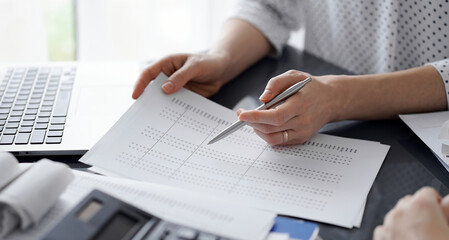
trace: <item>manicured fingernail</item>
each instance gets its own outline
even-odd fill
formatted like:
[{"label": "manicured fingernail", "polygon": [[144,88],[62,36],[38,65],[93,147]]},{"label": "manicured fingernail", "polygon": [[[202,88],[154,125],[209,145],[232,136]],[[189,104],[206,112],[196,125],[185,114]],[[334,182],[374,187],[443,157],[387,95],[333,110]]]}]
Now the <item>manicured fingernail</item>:
[{"label": "manicured fingernail", "polygon": [[173,91],[174,90],[174,86],[172,82],[167,82],[162,85],[162,90],[163,88],[164,92],[169,93]]},{"label": "manicured fingernail", "polygon": [[271,91],[269,90],[265,90],[259,98],[259,100],[264,101],[269,99],[271,95]]}]

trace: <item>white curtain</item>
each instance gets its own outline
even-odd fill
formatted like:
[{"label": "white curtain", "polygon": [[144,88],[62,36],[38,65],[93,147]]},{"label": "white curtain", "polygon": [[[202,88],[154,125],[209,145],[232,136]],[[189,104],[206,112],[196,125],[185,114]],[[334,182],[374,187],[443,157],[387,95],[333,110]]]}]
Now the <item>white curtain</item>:
[{"label": "white curtain", "polygon": [[170,53],[185,52],[195,52],[207,49],[217,39],[222,24],[232,10],[235,0],[132,0],[125,1],[119,0],[76,0],[77,8],[78,60],[138,60],[155,59]]},{"label": "white curtain", "polygon": [[48,61],[47,33],[45,25],[44,13],[41,1],[37,0],[0,0],[0,62],[31,61]]}]

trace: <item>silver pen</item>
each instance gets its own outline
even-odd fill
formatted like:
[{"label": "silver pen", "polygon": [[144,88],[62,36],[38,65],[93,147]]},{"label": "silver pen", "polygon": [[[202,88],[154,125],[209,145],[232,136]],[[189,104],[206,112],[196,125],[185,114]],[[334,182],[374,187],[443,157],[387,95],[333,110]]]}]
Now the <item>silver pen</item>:
[{"label": "silver pen", "polygon": [[[269,109],[283,103],[286,99],[296,93],[301,89],[309,82],[312,80],[310,76],[308,78],[293,85],[278,95],[273,99],[267,103],[263,104],[257,108],[255,109],[258,110],[262,110]],[[222,131],[213,138],[208,144],[211,144],[216,142],[224,138],[239,129],[245,125],[246,125],[246,121],[237,121]]]}]

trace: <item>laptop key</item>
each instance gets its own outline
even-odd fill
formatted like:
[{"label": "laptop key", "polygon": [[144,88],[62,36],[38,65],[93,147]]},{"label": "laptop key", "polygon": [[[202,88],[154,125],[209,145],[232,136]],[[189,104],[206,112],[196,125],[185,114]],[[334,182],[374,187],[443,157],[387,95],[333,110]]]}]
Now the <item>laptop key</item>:
[{"label": "laptop key", "polygon": [[53,117],[51,121],[51,124],[55,124],[56,125],[60,124],[64,124],[66,120],[66,118],[64,117]]},{"label": "laptop key", "polygon": [[49,137],[46,139],[46,143],[49,144],[60,144],[62,142],[62,138],[60,137]]},{"label": "laptop key", "polygon": [[35,129],[47,129],[48,128],[48,124],[46,123],[39,123],[35,125]]},{"label": "laptop key", "polygon": [[16,139],[15,144],[27,144],[29,140],[31,134],[29,133],[18,133]]},{"label": "laptop key", "polygon": [[34,121],[22,121],[21,126],[22,127],[32,127],[34,125]]},{"label": "laptop key", "polygon": [[28,96],[26,95],[20,95],[16,98],[19,100],[27,100],[28,98]]},{"label": "laptop key", "polygon": [[50,117],[51,113],[52,112],[40,112],[39,115],[39,117]]},{"label": "laptop key", "polygon": [[6,125],[7,130],[9,128],[18,128],[19,124],[18,122],[8,122]]},{"label": "laptop key", "polygon": [[23,111],[25,108],[25,106],[23,105],[16,105],[13,107],[13,111]]},{"label": "laptop key", "polygon": [[[53,107],[51,106],[42,106],[41,108],[41,112],[51,112]],[[1,112],[1,108],[0,110]]]},{"label": "laptop key", "polygon": [[19,133],[31,133],[32,129],[32,127],[20,127],[19,129]]},{"label": "laptop key", "polygon": [[27,109],[25,113],[27,115],[36,115],[38,111],[38,109]]},{"label": "laptop key", "polygon": [[37,122],[38,123],[48,123],[49,122],[49,118],[47,117],[38,117]]},{"label": "laptop key", "polygon": [[10,117],[8,120],[8,122],[20,122],[21,121],[21,117],[20,117],[14,116],[16,117]]},{"label": "laptop key", "polygon": [[70,100],[71,92],[72,91],[60,91],[57,97],[56,103],[54,109],[53,116],[63,117],[67,116],[68,109]]},{"label": "laptop key", "polygon": [[64,125],[51,125],[49,129],[51,131],[60,131],[64,130]]},{"label": "laptop key", "polygon": [[42,105],[45,106],[53,106],[54,102],[55,101],[44,101]]},{"label": "laptop key", "polygon": [[39,104],[29,104],[27,108],[28,109],[38,109],[39,108]]},{"label": "laptop key", "polygon": [[0,140],[0,145],[11,145],[13,143],[15,136],[16,135],[3,135]]},{"label": "laptop key", "polygon": [[29,103],[32,104],[40,104],[41,100],[42,99],[38,99],[34,98],[36,99],[31,99]]},{"label": "laptop key", "polygon": [[45,134],[46,134],[46,130],[34,130],[31,139],[30,143],[33,144],[40,144],[44,142]]},{"label": "laptop key", "polygon": [[7,114],[0,114],[0,120],[6,120],[8,116]]},{"label": "laptop key", "polygon": [[12,107],[12,103],[1,103],[0,106],[0,108],[8,108],[8,109]]},{"label": "laptop key", "polygon": [[15,135],[17,133],[17,129],[5,129],[3,132],[4,135]]},{"label": "laptop key", "polygon": [[26,121],[30,121],[35,120],[36,116],[37,115],[25,115],[23,119]]},{"label": "laptop key", "polygon": [[26,105],[27,103],[27,101],[23,100],[18,100],[14,103],[17,105]]},{"label": "laptop key", "polygon": [[2,102],[3,103],[8,103],[12,104],[13,103],[15,98],[13,97],[8,97],[10,98],[5,97]]},{"label": "laptop key", "polygon": [[42,94],[38,93],[33,93],[31,96],[32,99],[37,99],[35,98],[39,99],[42,98]]},{"label": "laptop key", "polygon": [[7,108],[5,109],[0,109],[0,114],[8,114],[10,111],[11,110]]},{"label": "laptop key", "polygon": [[12,111],[10,114],[10,116],[15,117],[19,117],[23,115],[23,111]]},{"label": "laptop key", "polygon": [[53,96],[45,96],[44,99],[44,101],[54,101],[55,99],[55,97]]},{"label": "laptop key", "polygon": [[6,121],[7,120],[0,120],[0,126],[1,126],[5,125]]},{"label": "laptop key", "polygon": [[62,137],[63,133],[63,131],[49,131],[47,135],[49,137]]}]

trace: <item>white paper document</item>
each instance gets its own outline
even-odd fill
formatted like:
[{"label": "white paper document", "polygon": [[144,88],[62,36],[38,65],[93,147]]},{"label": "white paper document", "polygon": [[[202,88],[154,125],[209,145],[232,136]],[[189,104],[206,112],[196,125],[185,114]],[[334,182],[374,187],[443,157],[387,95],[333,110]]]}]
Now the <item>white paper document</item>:
[{"label": "white paper document", "polygon": [[102,176],[84,172],[74,171],[75,179],[61,196],[59,200],[40,222],[32,228],[27,230],[18,230],[10,234],[6,239],[28,240],[35,239],[40,239],[60,221],[68,212],[94,189],[98,189],[135,206],[154,215],[169,221],[235,239],[264,239],[271,228],[275,215],[271,213],[230,204],[218,199],[200,194],[196,194],[192,192],[160,185]]},{"label": "white paper document", "polygon": [[[444,149],[443,146],[445,145],[449,145],[449,139],[444,138],[447,134],[443,132],[447,129],[447,125],[445,128],[444,124],[449,118],[449,111],[444,111],[442,112],[426,113],[418,114],[414,114],[400,115],[401,120],[405,122],[420,139],[430,148],[440,161],[447,171],[449,171],[449,149]],[[444,150],[446,153],[444,154]]]},{"label": "white paper document", "polygon": [[302,145],[283,147],[271,147],[262,140],[247,126],[214,144],[207,145],[212,137],[237,119],[236,114],[228,109],[185,89],[171,95],[163,94],[159,86],[167,77],[161,75],[148,86],[143,94],[111,129],[80,161],[94,166],[114,175],[206,193],[235,201],[240,203],[281,214],[329,223],[350,228],[357,224],[358,215],[379,169],[390,147],[374,142],[318,134]]}]

